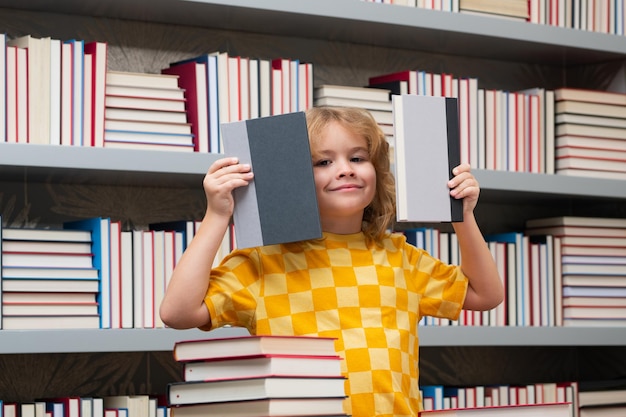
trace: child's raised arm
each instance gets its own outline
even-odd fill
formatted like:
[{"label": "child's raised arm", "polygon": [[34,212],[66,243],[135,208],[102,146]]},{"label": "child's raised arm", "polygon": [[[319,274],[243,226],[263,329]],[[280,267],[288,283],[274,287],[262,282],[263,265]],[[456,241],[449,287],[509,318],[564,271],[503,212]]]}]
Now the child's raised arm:
[{"label": "child's raised arm", "polygon": [[204,299],[208,287],[211,268],[217,252],[222,242],[234,209],[234,201],[232,195],[232,190],[238,187],[245,186],[250,182],[253,176],[248,164],[239,164],[237,158],[222,158],[212,164],[203,180],[203,186],[207,200],[207,209],[199,228],[174,270],[159,311],[162,321],[169,327],[183,329],[202,326],[210,324],[210,317]]},{"label": "child's raised arm", "polygon": [[461,268],[470,281],[463,309],[474,310],[486,310],[494,308],[502,302],[504,295],[504,289],[492,255],[479,228],[474,215],[474,208],[476,207],[480,191],[479,185],[475,177],[471,174],[469,165],[461,164],[453,170],[455,177],[448,182],[451,195],[456,198],[463,198],[463,210],[464,222],[452,223],[458,239],[461,256]]}]

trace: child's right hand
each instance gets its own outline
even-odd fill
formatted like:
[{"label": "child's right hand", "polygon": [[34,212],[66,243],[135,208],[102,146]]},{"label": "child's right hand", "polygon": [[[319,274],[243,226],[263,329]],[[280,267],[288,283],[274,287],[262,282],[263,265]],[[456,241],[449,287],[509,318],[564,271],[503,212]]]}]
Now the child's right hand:
[{"label": "child's right hand", "polygon": [[253,179],[253,175],[250,164],[239,164],[237,157],[228,157],[219,159],[212,164],[209,169],[203,180],[203,186],[207,200],[207,213],[209,213],[230,218],[234,209],[234,202],[232,194],[232,190],[238,187],[246,186]]}]

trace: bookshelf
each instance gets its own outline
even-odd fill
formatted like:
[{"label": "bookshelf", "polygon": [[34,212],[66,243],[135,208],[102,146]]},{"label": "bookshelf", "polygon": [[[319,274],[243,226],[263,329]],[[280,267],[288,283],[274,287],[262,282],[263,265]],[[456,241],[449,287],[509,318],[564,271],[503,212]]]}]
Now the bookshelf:
[{"label": "bookshelf", "polygon": [[[181,340],[210,338],[222,335],[243,335],[248,333],[245,329],[222,329],[208,333],[196,329],[179,330],[161,329],[101,329],[39,330],[28,331],[18,330],[3,330],[0,334],[0,354],[22,354],[63,353],[157,351],[170,351],[175,342]],[[525,346],[529,347],[580,346],[624,346],[624,336],[612,329],[601,328],[531,327],[434,327],[420,328],[421,348],[452,347],[510,347]],[[46,339],[45,346],[37,342]]]},{"label": "bookshelf", "polygon": [[127,184],[129,176],[135,181],[143,180],[147,183],[161,183],[165,180],[174,184],[185,186],[196,186],[205,174],[208,166],[217,158],[212,154],[193,153],[185,154],[174,152],[165,155],[160,151],[151,151],[129,152],[119,149],[109,149],[90,147],[52,147],[45,145],[0,143],[0,165],[2,169],[1,179],[4,181],[14,179],[23,179],[26,174],[31,181],[42,181],[49,176],[63,176],[66,181],[89,181],[102,184],[119,185]]},{"label": "bookshelf", "polygon": [[[241,55],[296,56],[315,64],[316,84],[331,83],[360,86],[367,84],[367,77],[412,67],[441,71],[450,69],[460,75],[478,76],[487,87],[518,89],[540,85],[549,89],[565,84],[576,87],[605,88],[612,84],[626,90],[626,43],[623,37],[491,18],[350,0],[196,0],[106,0],[94,5],[83,0],[0,0],[0,27],[11,36],[27,35],[107,41],[111,47],[109,69],[156,72],[172,61],[210,51],[227,49]],[[504,328],[448,327],[420,329],[422,379],[423,383],[512,383],[626,375],[626,330],[605,328]],[[94,187],[161,187],[165,190],[182,189],[192,202],[203,202],[201,180],[216,155],[128,151],[113,149],[54,147],[0,143],[0,195],[24,184],[58,184]],[[141,352],[153,358],[148,371],[137,380],[110,380],[88,387],[90,395],[103,395],[117,390],[162,392],[165,387],[149,382],[151,374],[165,373],[168,380],[175,378],[175,366],[167,363],[167,352],[176,340],[207,336],[198,330],[132,329],[122,330],[0,331],[0,367],[18,359],[35,368],[49,369],[64,380],[67,372],[56,368],[56,356],[62,354],[69,367],[87,366],[104,358],[135,358]],[[475,171],[482,189],[477,215],[485,233],[518,229],[526,218],[548,215],[588,215],[625,217],[626,181],[507,172]],[[7,388],[7,377],[0,376],[0,398],[25,401],[32,391],[17,394]],[[516,363],[517,367],[499,367],[483,363],[485,357]],[[68,376],[78,388],[89,374]],[[125,362],[108,361],[120,375]],[[12,376],[28,386],[28,372]],[[184,212],[170,212],[168,216],[189,215],[196,205]],[[52,205],[45,199],[34,199],[34,204]],[[61,217],[42,213],[42,221]],[[58,395],[44,390],[34,396]]]},{"label": "bookshelf", "polygon": [[41,0],[22,2],[15,0],[3,0],[0,6],[13,9],[125,19],[261,33],[283,36],[294,36],[406,49],[454,55],[460,54],[481,57],[562,64],[568,65],[601,62],[623,58],[626,48],[621,37],[578,31],[571,31],[544,25],[533,25],[510,20],[389,5],[383,5],[357,0],[325,0],[298,2],[286,0],[269,0],[261,2],[246,0],[162,0],[158,1],[138,0],[129,5],[123,0],[108,0],[99,4],[97,8],[79,0],[64,0],[52,3]]},{"label": "bookshelf", "polygon": [[[30,180],[40,180],[52,174],[64,175],[68,177],[81,178],[79,182],[84,182],[86,177],[98,183],[123,185],[130,175],[136,180],[138,176],[152,182],[157,182],[165,177],[173,184],[194,187],[202,180],[208,166],[218,158],[218,154],[184,153],[168,153],[166,159],[161,151],[140,151],[141,158],[137,158],[137,151],[84,147],[53,147],[40,145],[0,143],[0,165],[2,169],[0,180],[22,179],[27,172]],[[489,201],[501,200],[503,194],[519,201],[549,198],[557,199],[582,198],[594,198],[612,200],[617,202],[626,200],[626,181],[554,175],[484,170],[475,170],[475,175],[481,185],[481,197]],[[70,175],[80,172],[80,176]]]}]

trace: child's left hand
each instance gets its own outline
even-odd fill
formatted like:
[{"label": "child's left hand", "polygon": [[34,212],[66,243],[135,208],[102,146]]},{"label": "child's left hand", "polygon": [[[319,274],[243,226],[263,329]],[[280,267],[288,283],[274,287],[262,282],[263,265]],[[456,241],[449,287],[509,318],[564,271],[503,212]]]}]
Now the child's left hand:
[{"label": "child's left hand", "polygon": [[463,198],[463,213],[472,213],[477,204],[480,192],[480,188],[478,182],[471,172],[469,164],[461,164],[453,169],[454,176],[448,183],[450,190],[450,195],[456,199]]}]

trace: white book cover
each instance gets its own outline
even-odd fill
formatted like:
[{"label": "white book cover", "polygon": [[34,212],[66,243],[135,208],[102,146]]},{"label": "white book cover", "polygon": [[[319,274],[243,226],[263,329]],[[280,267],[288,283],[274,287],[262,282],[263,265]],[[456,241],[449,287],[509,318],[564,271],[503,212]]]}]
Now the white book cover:
[{"label": "white book cover", "polygon": [[452,176],[451,171],[460,162],[459,126],[457,98],[410,95],[393,95],[393,109],[395,140],[394,156],[395,161],[397,220],[401,222],[441,222],[462,221],[462,201],[453,199],[450,195],[447,183]]}]

